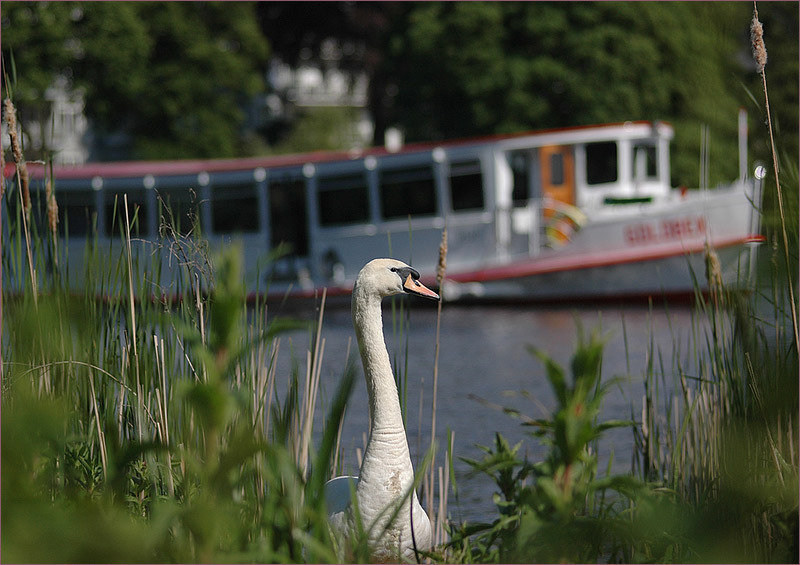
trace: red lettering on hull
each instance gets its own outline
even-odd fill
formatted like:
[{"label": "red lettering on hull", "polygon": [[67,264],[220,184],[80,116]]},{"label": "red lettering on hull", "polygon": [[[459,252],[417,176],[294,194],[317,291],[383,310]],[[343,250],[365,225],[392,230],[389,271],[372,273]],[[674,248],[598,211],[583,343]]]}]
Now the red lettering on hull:
[{"label": "red lettering on hull", "polygon": [[661,220],[660,222],[650,222],[627,225],[624,229],[624,237],[627,244],[633,246],[646,245],[679,240],[702,238],[705,234],[707,224],[703,215]]}]

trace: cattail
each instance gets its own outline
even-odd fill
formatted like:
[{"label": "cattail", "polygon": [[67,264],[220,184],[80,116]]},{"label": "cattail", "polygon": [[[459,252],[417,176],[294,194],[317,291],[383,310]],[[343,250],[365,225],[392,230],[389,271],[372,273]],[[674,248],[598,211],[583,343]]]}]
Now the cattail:
[{"label": "cattail", "polygon": [[0,198],[4,197],[5,187],[5,151],[0,147]]},{"label": "cattail", "polygon": [[23,206],[26,217],[30,217],[31,204],[29,188],[29,175],[27,165],[24,159],[20,141],[15,108],[12,101],[7,97],[5,100],[5,114],[12,152],[16,165],[20,183]]},{"label": "cattail", "polygon": [[31,208],[31,201],[29,189],[29,174],[26,162],[24,160],[17,163],[17,173],[20,179],[21,192],[23,203],[23,209],[27,218],[30,218]]},{"label": "cattail", "polygon": [[447,241],[447,230],[445,227],[442,233],[442,238],[439,249],[439,256],[436,279],[437,279],[437,284],[441,287],[443,281],[445,276],[446,268],[446,257],[448,248]]},{"label": "cattail", "polygon": [[19,142],[17,121],[16,116],[16,110],[11,100],[7,98],[5,101],[5,116],[13,155],[16,163],[18,163],[23,160],[21,147]]},{"label": "cattail", "polygon": [[55,236],[58,222],[58,206],[52,187],[52,180],[48,177],[45,185],[47,208],[48,226],[53,236]]},{"label": "cattail", "polygon": [[724,289],[722,277],[722,270],[720,261],[716,252],[706,243],[705,250],[705,255],[706,277],[707,282],[713,303],[717,305],[722,297],[722,292]]},{"label": "cattail", "polygon": [[758,19],[758,14],[756,10],[754,13],[750,28],[751,42],[753,57],[756,63],[758,73],[762,73],[767,63],[767,53],[763,38],[763,28],[762,24]]}]

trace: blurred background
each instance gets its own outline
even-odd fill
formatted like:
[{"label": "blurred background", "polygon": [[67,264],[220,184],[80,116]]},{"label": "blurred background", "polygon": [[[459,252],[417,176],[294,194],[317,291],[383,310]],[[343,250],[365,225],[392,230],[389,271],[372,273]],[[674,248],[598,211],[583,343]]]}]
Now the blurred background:
[{"label": "blurred background", "polygon": [[[747,2],[3,2],[2,11],[3,96],[11,89],[25,130],[26,157],[66,164],[115,160],[237,157],[427,141],[627,120],[666,120],[674,125],[672,185],[697,186],[704,126],[708,128],[711,185],[736,176],[736,147],[736,111],[742,105],[751,113],[751,128],[761,128],[764,112],[757,93],[761,86],[750,52],[749,23],[754,5]],[[780,144],[790,156],[798,152],[798,7],[796,2],[763,2],[758,6],[769,54],[767,69],[772,114]],[[762,135],[750,150],[755,158],[768,156]]]},{"label": "blurred background", "polygon": [[[738,176],[737,113],[742,106],[749,112],[750,159],[771,163],[763,87],[751,54],[752,2],[2,2],[2,95],[16,104],[27,160],[68,166],[103,161],[227,158],[363,148],[633,120],[665,120],[675,127],[670,166],[673,186],[715,185]],[[559,413],[556,397],[529,347],[534,344],[566,367],[575,349],[576,326],[605,328],[602,375],[611,378],[605,415],[643,424],[611,431],[598,450],[600,467],[614,473],[631,469],[688,504],[671,523],[660,507],[643,510],[644,533],[624,531],[625,545],[648,551],[614,558],[607,548],[619,538],[612,530],[589,561],[670,562],[797,562],[797,326],[789,333],[797,270],[798,2],[758,3],[768,54],[769,101],[786,194],[790,236],[779,240],[777,218],[768,223],[757,316],[741,305],[667,305],[447,308],[442,317],[442,383],[434,403],[426,363],[405,371],[406,426],[415,458],[421,459],[438,409],[440,442],[446,428],[455,434],[451,474],[461,490],[438,516],[459,521],[489,521],[534,507],[520,483],[511,509],[496,502],[492,472],[477,476],[464,458],[481,459],[499,431],[513,443],[527,441],[519,456],[538,462],[547,454],[518,423]],[[227,368],[259,394],[239,402],[237,426],[265,419],[269,452],[230,435],[232,471],[219,480],[203,432],[225,427],[193,422],[184,389],[167,385],[168,359],[176,359],[175,382],[194,386],[195,365],[220,358],[195,331],[205,315],[188,300],[168,311],[160,303],[141,301],[135,314],[130,276],[131,313],[68,293],[6,301],[3,340],[3,544],[8,560],[65,562],[298,562],[305,556],[298,532],[322,518],[305,512],[296,464],[301,427],[287,428],[300,408],[262,411],[264,350],[281,382],[276,407],[302,374],[311,374],[311,353],[320,334],[331,342],[318,368],[325,402],[310,405],[308,422],[328,409],[352,348],[351,316],[345,311],[325,312],[325,333],[298,330],[288,336],[278,361],[278,339]],[[405,337],[400,321],[388,341],[392,350],[430,360],[439,337],[434,311],[418,309]],[[340,468],[354,470],[366,428],[365,389],[360,384],[342,429]],[[89,286],[103,295],[130,266],[96,258]],[[465,546],[469,553],[446,555],[449,562],[499,562],[492,545],[473,536]],[[140,415],[144,400],[112,375],[138,380],[141,367],[148,403],[158,402],[158,422]],[[722,393],[702,406],[714,427],[697,418],[689,429],[681,421],[720,382]],[[164,450],[155,442],[156,426],[169,432],[180,449]],[[267,308],[249,312],[247,331],[261,332]],[[239,336],[241,311],[216,324]],[[520,553],[515,562],[558,562],[540,553]],[[222,386],[213,398],[224,408],[234,398]],[[447,485],[437,500],[431,487],[424,504],[448,500]],[[560,529],[556,540],[571,549],[576,540]],[[6,240],[20,253],[23,231]],[[698,179],[703,154],[710,154],[710,168]],[[265,472],[288,460],[282,475]],[[37,249],[51,244],[43,231]]]}]

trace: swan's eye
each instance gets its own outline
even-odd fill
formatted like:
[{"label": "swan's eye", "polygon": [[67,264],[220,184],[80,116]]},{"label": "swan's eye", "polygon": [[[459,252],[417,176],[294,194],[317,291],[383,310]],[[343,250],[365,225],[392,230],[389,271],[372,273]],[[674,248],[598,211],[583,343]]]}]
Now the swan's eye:
[{"label": "swan's eye", "polygon": [[398,274],[403,280],[407,279],[410,274],[412,280],[416,281],[420,279],[420,275],[418,271],[411,267],[400,267],[402,268],[394,267],[390,267],[390,271]]}]

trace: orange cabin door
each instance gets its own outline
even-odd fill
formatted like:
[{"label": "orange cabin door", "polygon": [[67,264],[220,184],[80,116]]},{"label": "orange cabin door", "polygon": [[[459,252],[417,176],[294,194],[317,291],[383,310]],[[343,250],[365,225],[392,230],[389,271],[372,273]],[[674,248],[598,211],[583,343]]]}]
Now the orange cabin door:
[{"label": "orange cabin door", "polygon": [[575,205],[574,170],[574,160],[571,146],[544,146],[539,149],[542,195],[545,199],[549,198],[570,205]]}]

